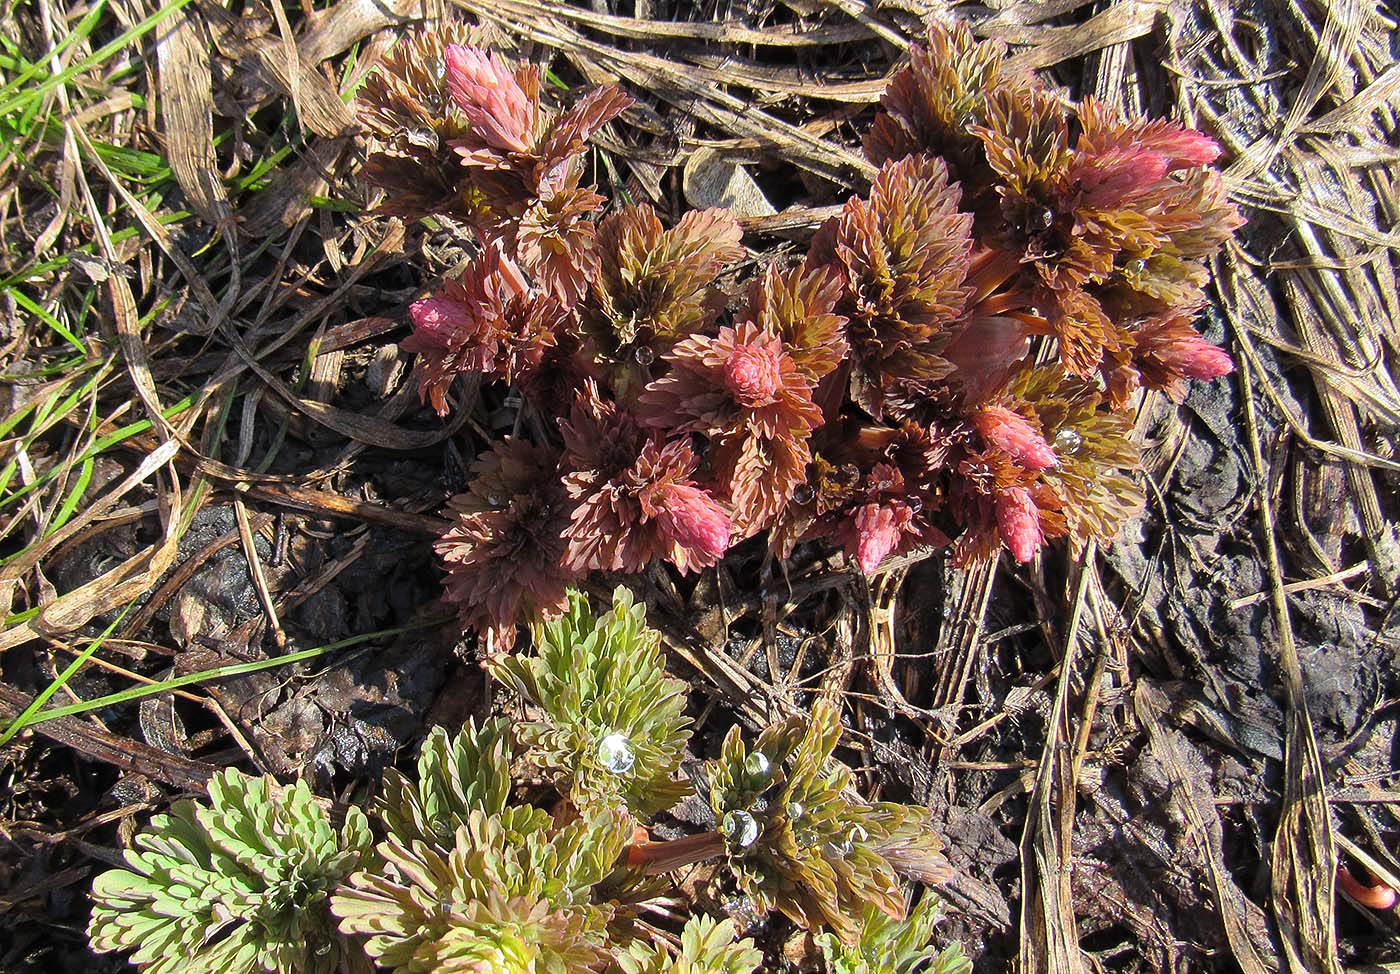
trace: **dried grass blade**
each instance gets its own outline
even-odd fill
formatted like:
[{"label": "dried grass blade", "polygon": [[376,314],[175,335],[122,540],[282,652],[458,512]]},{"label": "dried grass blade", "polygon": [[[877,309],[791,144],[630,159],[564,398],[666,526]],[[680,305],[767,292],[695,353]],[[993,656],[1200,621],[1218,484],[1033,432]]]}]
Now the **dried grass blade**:
[{"label": "dried grass blade", "polygon": [[1250,145],[1228,170],[1232,175],[1253,175],[1263,172],[1283,150],[1292,143],[1307,117],[1324,95],[1338,83],[1356,52],[1364,24],[1371,4],[1362,0],[1326,0],[1321,5],[1325,15],[1323,28],[1314,45],[1314,55],[1302,84],[1276,132]]},{"label": "dried grass blade", "polygon": [[793,163],[841,185],[853,186],[855,178],[871,179],[875,169],[862,156],[821,139],[792,124],[783,121],[726,92],[720,91],[700,72],[690,66],[637,51],[624,51],[589,39],[551,17],[551,7],[526,0],[461,0],[462,6],[479,17],[501,24],[506,30],[589,61],[608,72],[642,88],[707,123],[740,138],[753,139]]},{"label": "dried grass blade", "polygon": [[[159,750],[141,742],[118,737],[74,718],[51,720],[41,725],[39,733],[100,762],[182,788],[199,791],[218,768]],[[11,717],[18,715],[27,703],[25,695],[5,684],[0,684],[0,716]]]},{"label": "dried grass blade", "polygon": [[294,99],[301,124],[320,136],[334,138],[349,132],[356,124],[354,115],[331,84],[301,57],[294,42],[288,40],[291,54],[281,39],[247,36],[241,23],[228,11],[206,0],[199,0],[198,7],[207,18],[216,44],[233,58],[254,60],[272,84]]},{"label": "dried grass blade", "polygon": [[383,524],[412,534],[435,538],[447,531],[451,524],[443,519],[414,514],[315,489],[286,486],[254,485],[244,491],[247,496],[319,516],[349,518]]},{"label": "dried grass blade", "polygon": [[137,468],[101,497],[88,505],[82,513],[59,530],[31,546],[0,570],[0,581],[16,579],[34,567],[50,552],[84,529],[87,525],[115,507],[120,500],[155,473],[158,469],[171,461],[180,448],[176,440],[166,440],[150,453]]},{"label": "dried grass blade", "polygon": [[1071,872],[1074,855],[1071,837],[1077,791],[1070,752],[1069,694],[1074,679],[1089,580],[1093,574],[1087,569],[1098,549],[1091,542],[1078,562],[1073,604],[1061,660],[1057,690],[1048,725],[1020,845],[1022,903],[1019,921],[1019,953],[1017,970],[1023,974],[1075,974],[1084,970],[1073,903]]},{"label": "dried grass blade", "polygon": [[294,164],[279,174],[275,184],[239,207],[240,227],[245,235],[257,238],[278,235],[292,228],[312,211],[311,197],[325,195],[330,185],[327,175],[337,167],[341,156],[350,145],[348,137],[314,141]]},{"label": "dried grass blade", "polygon": [[1300,974],[1341,974],[1334,920],[1334,888],[1336,869],[1336,846],[1327,798],[1323,765],[1311,721],[1285,591],[1268,486],[1273,482],[1264,460],[1254,402],[1251,361],[1240,372],[1246,434],[1255,471],[1262,538],[1270,584],[1270,602],[1279,645],[1280,664],[1285,688],[1284,789],[1272,860],[1272,904],[1290,971]]},{"label": "dried grass blade", "polygon": [[1116,3],[1085,21],[1061,32],[1057,31],[1035,47],[1012,56],[1007,62],[1008,68],[1018,70],[1039,70],[1088,53],[1130,41],[1150,33],[1153,29],[1163,4],[1160,0],[1148,2]]},{"label": "dried grass blade", "polygon": [[386,27],[406,24],[423,19],[433,14],[431,5],[422,0],[339,0],[327,9],[314,11],[306,18],[302,36],[296,44],[304,63],[314,66],[341,53],[364,38]]},{"label": "dried grass blade", "polygon": [[959,710],[982,647],[982,633],[999,563],[995,557],[978,561],[949,581],[957,580],[957,589],[949,595],[951,614],[945,625],[940,628],[934,650],[937,678],[933,701],[934,708],[946,708],[955,713]]},{"label": "dried grass blade", "polygon": [[708,41],[726,44],[744,44],[775,47],[807,47],[866,40],[873,35],[869,28],[859,24],[827,24],[804,29],[782,26],[756,29],[732,22],[683,22],[636,19],[561,5],[552,5],[550,9],[551,14],[570,21],[583,24],[616,36],[642,40],[677,38]]},{"label": "dried grass blade", "polygon": [[173,16],[171,29],[162,35],[156,47],[158,65],[158,95],[167,157],[174,175],[194,210],[209,224],[218,226],[228,218],[231,211],[226,191],[217,169],[213,139],[213,104],[210,43],[202,22],[182,9]]},{"label": "dried grass blade", "polygon": [[1181,752],[1178,734],[1163,727],[1161,717],[1171,706],[1165,694],[1150,682],[1138,681],[1133,691],[1133,711],[1148,735],[1149,747],[1174,786],[1167,799],[1181,810],[1208,874],[1216,912],[1221,919],[1230,949],[1243,974],[1269,974],[1278,969],[1278,960],[1267,940],[1253,934],[1244,917],[1247,913],[1256,922],[1252,925],[1256,930],[1265,924],[1262,910],[1244,896],[1223,862],[1222,831],[1209,788],[1195,781],[1188,770],[1190,764]]}]

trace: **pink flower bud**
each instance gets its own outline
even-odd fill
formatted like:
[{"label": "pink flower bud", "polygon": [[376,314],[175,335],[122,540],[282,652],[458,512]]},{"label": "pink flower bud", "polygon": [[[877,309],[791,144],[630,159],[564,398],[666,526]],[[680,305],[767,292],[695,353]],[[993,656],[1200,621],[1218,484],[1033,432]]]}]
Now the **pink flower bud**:
[{"label": "pink flower bud", "polygon": [[1041,434],[1021,415],[1007,408],[998,406],[986,406],[973,416],[974,425],[981,436],[988,444],[1004,451],[1026,470],[1037,471],[1054,467],[1059,462],[1055,452]]},{"label": "pink flower bud", "polygon": [[717,561],[727,549],[732,531],[732,523],[719,504],[704,491],[689,484],[673,484],[668,486],[656,507],[655,517],[663,532],[682,547],[702,552],[710,562]]},{"label": "pink flower bud", "polygon": [[472,126],[474,134],[498,150],[524,152],[530,148],[531,129],[536,104],[521,86],[510,66],[497,53],[461,45],[448,45],[444,53],[445,71],[449,92]]},{"label": "pink flower bud", "polygon": [[754,345],[738,345],[733,349],[723,367],[725,385],[739,403],[746,406],[756,406],[771,403],[782,384],[780,353],[779,348]]},{"label": "pink flower bud", "polygon": [[854,520],[855,536],[855,557],[862,571],[867,574],[874,572],[890,552],[897,547],[904,531],[912,521],[913,513],[904,503],[897,502],[887,505],[870,503],[863,506],[856,512]]},{"label": "pink flower bud", "polygon": [[1235,367],[1233,360],[1227,352],[1196,334],[1189,338],[1159,347],[1156,351],[1157,358],[1174,371],[1193,379],[1209,381],[1233,372]]},{"label": "pink flower bud", "polygon": [[1018,562],[1024,564],[1031,560],[1043,544],[1044,538],[1040,524],[1039,511],[1030,493],[1025,487],[1010,487],[998,495],[996,505],[998,529],[1000,536]]},{"label": "pink flower bud", "polygon": [[419,348],[453,349],[475,333],[475,322],[467,306],[440,293],[415,302],[409,307],[414,326],[413,344]]},{"label": "pink flower bud", "polygon": [[1150,148],[1169,158],[1172,169],[1208,165],[1219,157],[1221,150],[1219,145],[1208,136],[1196,130],[1181,128],[1169,131],[1150,143]]}]

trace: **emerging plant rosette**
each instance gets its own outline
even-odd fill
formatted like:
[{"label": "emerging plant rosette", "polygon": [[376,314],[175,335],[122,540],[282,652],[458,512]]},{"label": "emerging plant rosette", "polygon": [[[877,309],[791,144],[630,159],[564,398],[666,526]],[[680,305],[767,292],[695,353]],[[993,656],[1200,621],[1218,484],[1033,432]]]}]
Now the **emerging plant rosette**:
[{"label": "emerging plant rosette", "polygon": [[669,227],[649,204],[616,207],[581,182],[590,138],[631,106],[630,96],[606,86],[558,106],[546,100],[538,67],[477,48],[461,29],[410,41],[415,56],[443,66],[442,78],[428,83],[420,66],[390,57],[362,96],[361,111],[381,146],[368,173],[388,191],[385,208],[404,215],[444,214],[468,228],[480,250],[470,268],[412,307],[414,331],[403,346],[419,356],[423,400],[445,414],[454,377],[470,372],[514,387],[526,433],[483,450],[468,492],[451,503],[455,524],[439,545],[463,625],[510,647],[520,625],[564,612],[563,587],[596,571],[634,574],[662,562],[685,574],[715,565],[739,542],[759,536],[779,559],[805,541],[839,547],[862,573],[875,573],[893,557],[947,547],[958,565],[1006,553],[1028,563],[1052,540],[1109,541],[1142,506],[1127,410],[1137,389],[1157,389],[1179,399],[1189,381],[1211,381],[1234,369],[1229,354],[1205,341],[1192,324],[1206,300],[1207,262],[1242,222],[1212,168],[1219,149],[1208,137],[1168,121],[1129,119],[1095,100],[1069,105],[1030,74],[1010,69],[1003,44],[976,41],[962,24],[934,28],[890,83],[863,146],[878,170],[868,193],[851,197],[795,263],[748,254],[736,219],[725,210],[688,211]]}]

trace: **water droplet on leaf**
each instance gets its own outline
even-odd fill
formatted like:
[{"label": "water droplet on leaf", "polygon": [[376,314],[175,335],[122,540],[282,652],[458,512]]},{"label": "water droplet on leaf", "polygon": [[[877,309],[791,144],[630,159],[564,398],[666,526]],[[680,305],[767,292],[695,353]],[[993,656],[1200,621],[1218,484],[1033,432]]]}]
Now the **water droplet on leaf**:
[{"label": "water droplet on leaf", "polygon": [[1042,228],[1047,229],[1053,225],[1055,218],[1054,211],[1047,207],[1039,210],[1035,217],[1037,225]]},{"label": "water droplet on leaf", "polygon": [[786,811],[789,822],[795,822],[802,818],[805,813],[805,807],[799,802],[794,801],[788,803]]},{"label": "water droplet on leaf", "polygon": [[1127,273],[1134,275],[1140,275],[1147,269],[1147,262],[1141,258],[1136,258],[1127,262],[1125,269]]},{"label": "water droplet on leaf", "polygon": [[850,855],[857,844],[862,843],[868,838],[868,833],[859,825],[851,827],[839,840],[829,844],[829,851],[836,855],[843,857]]},{"label": "water droplet on leaf", "polygon": [[644,366],[648,366],[654,361],[656,356],[654,350],[647,346],[643,345],[637,347],[634,352],[635,361],[640,365]]},{"label": "water droplet on leaf", "polygon": [[761,752],[754,752],[748,756],[745,762],[745,771],[751,778],[763,778],[767,776],[770,770],[770,762],[766,755]]},{"label": "water droplet on leaf", "polygon": [[814,492],[810,485],[804,483],[799,485],[793,490],[792,499],[794,503],[800,506],[804,506],[810,503],[814,498]]},{"label": "water droplet on leaf", "polygon": [[725,814],[722,823],[721,829],[731,846],[742,849],[750,846],[758,839],[759,827],[757,822],[749,812],[742,810],[731,810]]},{"label": "water droplet on leaf", "polygon": [[597,751],[598,762],[606,770],[614,774],[624,774],[631,770],[635,763],[635,755],[629,741],[625,735],[614,733],[603,738],[599,743]]},{"label": "water droplet on leaf", "polygon": [[1063,428],[1056,433],[1053,443],[1053,448],[1058,453],[1071,455],[1077,453],[1083,445],[1083,436],[1071,428]]}]

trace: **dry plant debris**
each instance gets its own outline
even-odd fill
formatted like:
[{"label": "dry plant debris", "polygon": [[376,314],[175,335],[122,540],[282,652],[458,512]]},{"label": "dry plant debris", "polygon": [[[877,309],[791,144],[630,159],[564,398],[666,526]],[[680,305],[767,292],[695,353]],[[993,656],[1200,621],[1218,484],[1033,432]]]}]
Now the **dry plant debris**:
[{"label": "dry plant debris", "polygon": [[[1229,351],[1238,371],[1173,402],[1157,394],[1132,399],[1146,505],[1119,541],[951,569],[942,554],[894,553],[868,578],[822,548],[798,545],[784,569],[745,548],[687,579],[652,569],[632,582],[688,695],[693,759],[714,758],[734,722],[754,730],[827,701],[840,709],[854,790],[923,804],[950,844],[944,927],[988,970],[1329,970],[1395,961],[1397,917],[1369,890],[1400,889],[1393,779],[1397,565],[1396,119],[1395,14],[1384,4],[1242,0],[951,3],[850,1],[737,6],[463,0],[454,14],[477,25],[470,42],[540,66],[564,105],[592,87],[615,85],[636,101],[597,134],[582,183],[676,225],[686,209],[682,169],[702,149],[747,172],[778,213],[740,218],[745,249],[789,265],[876,175],[859,142],[930,16],[1009,45],[1009,70],[1033,70],[1055,94],[1199,128],[1220,144],[1225,190],[1249,221],[1213,262],[1203,334]],[[439,611],[431,544],[449,525],[438,515],[494,441],[518,433],[519,405],[498,387],[458,380],[446,423],[421,406],[404,339],[411,308],[473,259],[450,224],[422,227],[370,212],[351,98],[404,32],[445,12],[413,1],[288,6],[37,1],[8,8],[0,41],[0,376],[0,714],[4,714],[0,970],[91,971],[85,890],[145,818],[232,764],[352,797],[431,727],[491,711],[479,667],[452,660],[458,625]],[[751,934],[773,963],[818,964],[777,922]],[[712,808],[682,805],[676,829],[716,828]]]}]

